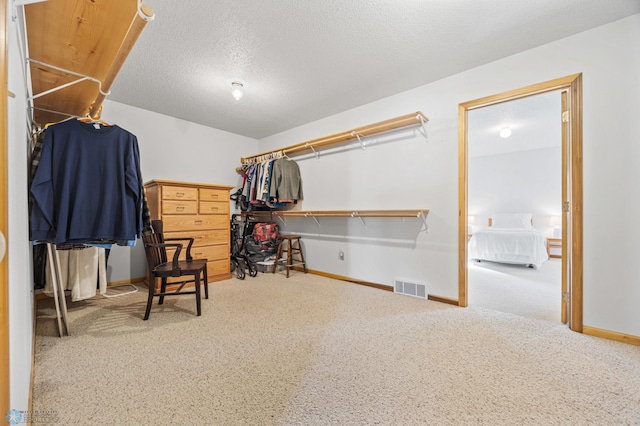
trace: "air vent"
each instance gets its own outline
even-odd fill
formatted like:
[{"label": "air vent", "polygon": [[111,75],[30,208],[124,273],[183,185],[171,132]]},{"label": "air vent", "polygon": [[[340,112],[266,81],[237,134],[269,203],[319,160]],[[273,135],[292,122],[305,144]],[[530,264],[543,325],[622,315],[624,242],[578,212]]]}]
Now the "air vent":
[{"label": "air vent", "polygon": [[406,295],[420,298],[427,299],[426,286],[425,284],[418,283],[396,279],[394,282],[394,293],[402,294]]}]

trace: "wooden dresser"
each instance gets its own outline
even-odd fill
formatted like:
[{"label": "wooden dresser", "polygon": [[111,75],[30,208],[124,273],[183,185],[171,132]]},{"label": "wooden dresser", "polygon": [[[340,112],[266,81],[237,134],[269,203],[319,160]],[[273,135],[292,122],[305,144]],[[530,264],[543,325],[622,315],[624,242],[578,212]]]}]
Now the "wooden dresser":
[{"label": "wooden dresser", "polygon": [[[195,258],[207,258],[208,281],[212,282],[231,278],[230,267],[230,193],[232,186],[183,182],[164,180],[152,180],[144,184],[152,220],[161,219],[164,225],[164,238],[187,237],[194,238],[191,254]],[[168,256],[173,256],[173,251],[168,251]]]}]

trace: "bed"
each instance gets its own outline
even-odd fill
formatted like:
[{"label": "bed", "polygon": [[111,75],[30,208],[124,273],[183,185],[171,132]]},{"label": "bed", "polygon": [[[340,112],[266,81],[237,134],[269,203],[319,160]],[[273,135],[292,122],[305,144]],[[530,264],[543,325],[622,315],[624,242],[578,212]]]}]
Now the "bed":
[{"label": "bed", "polygon": [[548,258],[546,246],[546,239],[543,234],[532,226],[532,215],[524,213],[513,214],[509,213],[493,214],[489,220],[489,227],[474,231],[468,243],[468,257],[477,261],[483,260],[502,263],[521,264],[531,267],[539,268]]}]

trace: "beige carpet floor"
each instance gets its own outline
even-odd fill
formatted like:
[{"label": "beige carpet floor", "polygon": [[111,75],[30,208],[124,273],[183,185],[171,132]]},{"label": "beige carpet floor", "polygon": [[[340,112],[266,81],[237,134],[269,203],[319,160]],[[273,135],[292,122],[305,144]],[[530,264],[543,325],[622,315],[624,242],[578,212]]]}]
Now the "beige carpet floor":
[{"label": "beige carpet floor", "polygon": [[538,268],[528,268],[523,265],[506,264],[483,261],[479,263],[474,261],[468,262],[468,288],[469,306],[493,309],[498,311],[546,321],[559,322],[561,318],[561,259],[554,258],[546,261]]},{"label": "beige carpet floor", "polygon": [[203,315],[196,318],[193,296],[168,299],[162,307],[154,305],[149,321],[142,321],[146,291],[119,298],[98,298],[69,304],[71,337],[57,338],[52,301],[38,302],[33,410],[55,413],[51,424],[82,425],[640,425],[640,348],[570,332],[564,325],[481,307],[460,308],[307,274],[295,273],[289,280],[278,274],[264,274],[241,281],[234,279],[210,285],[210,299],[203,301]]}]

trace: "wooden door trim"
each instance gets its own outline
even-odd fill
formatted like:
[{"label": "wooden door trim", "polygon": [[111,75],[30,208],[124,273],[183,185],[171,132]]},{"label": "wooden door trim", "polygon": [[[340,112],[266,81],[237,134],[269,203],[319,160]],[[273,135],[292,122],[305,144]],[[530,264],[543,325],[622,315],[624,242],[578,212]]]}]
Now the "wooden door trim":
[{"label": "wooden door trim", "polygon": [[467,149],[468,111],[487,106],[543,93],[564,89],[569,89],[569,133],[568,137],[569,155],[565,179],[569,182],[568,194],[570,203],[570,208],[566,215],[570,228],[570,246],[563,239],[563,251],[566,247],[567,264],[570,271],[570,327],[573,331],[582,332],[583,311],[582,265],[583,261],[582,242],[582,112],[582,74],[580,73],[517,89],[459,104],[458,124],[459,182],[459,207],[458,230],[459,262],[458,268],[459,282],[459,306],[464,307],[468,306],[467,236],[468,196],[468,158]]},{"label": "wooden door trim", "polygon": [[[564,112],[568,110],[568,90],[561,91],[561,109],[560,113],[561,127],[561,158],[562,168],[561,172],[562,180],[562,200],[568,200],[568,190],[569,186],[566,177],[568,173],[567,167],[570,156],[568,152],[568,144],[569,122],[564,120]],[[567,215],[562,214],[562,222],[561,265],[561,274],[562,279],[561,286],[561,295],[558,296],[561,298],[561,322],[566,324],[569,323],[569,304],[564,297],[564,294],[568,292],[568,274],[566,250],[562,245],[565,241],[570,241],[567,237]]]},{"label": "wooden door trim", "polygon": [[[8,76],[6,31],[7,13],[7,7],[6,0],[0,0],[0,110],[0,230],[4,234],[8,244],[8,168],[7,150],[8,128],[7,124],[8,96]],[[7,252],[0,263],[0,371],[7,371],[0,380],[0,415],[4,415],[10,408],[10,381],[9,336],[9,318],[8,299],[9,295],[8,264],[9,253],[7,248]]]}]

